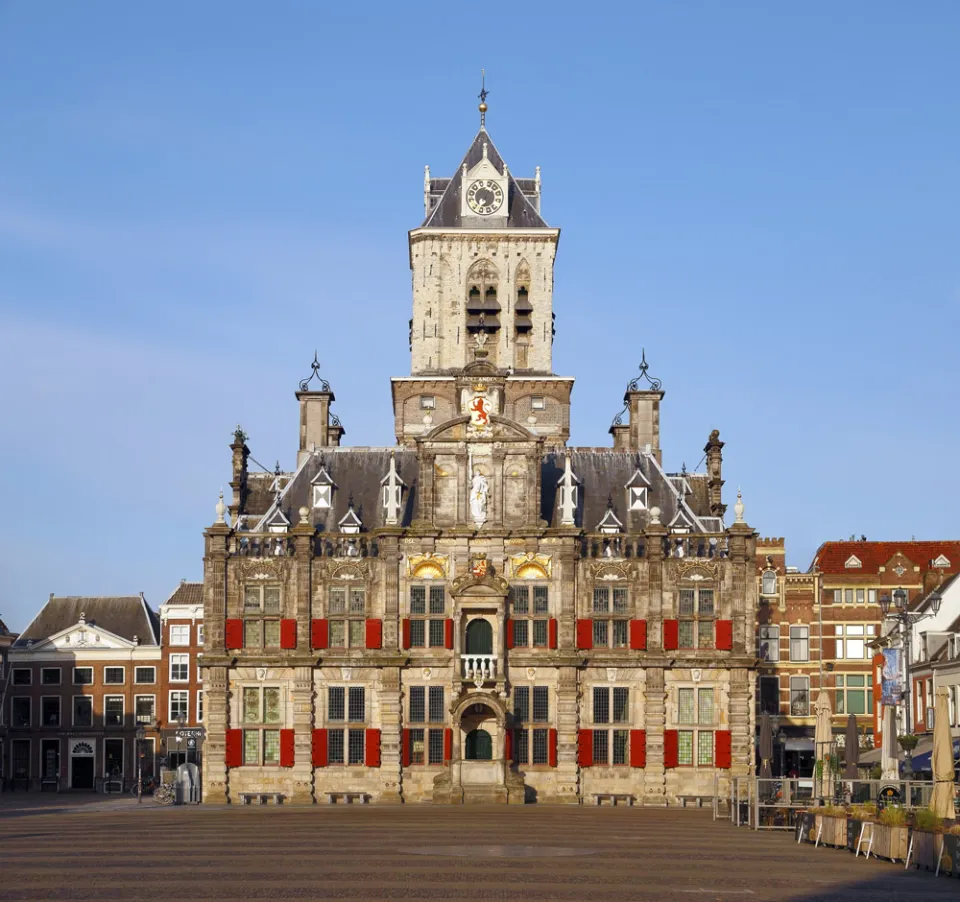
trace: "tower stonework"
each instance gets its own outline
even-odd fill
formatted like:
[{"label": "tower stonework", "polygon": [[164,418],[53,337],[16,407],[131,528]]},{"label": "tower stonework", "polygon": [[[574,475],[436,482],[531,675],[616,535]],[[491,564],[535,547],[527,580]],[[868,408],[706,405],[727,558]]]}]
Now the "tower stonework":
[{"label": "tower stonework", "polygon": [[648,385],[630,382],[607,449],[568,447],[572,378],[553,374],[553,267],[560,233],[541,218],[541,178],[516,178],[483,126],[450,178],[424,177],[424,221],[408,235],[413,293],[410,374],[391,379],[396,446],[354,449],[341,444],[345,430],[331,409],[334,393],[317,369],[300,386],[300,430],[295,471],[249,472],[247,438],[238,427],[232,447],[234,499],[205,534],[205,674],[210,681],[205,790],[207,800],[240,802],[250,793],[275,793],[292,802],[324,802],[366,797],[378,803],[592,803],[605,794],[632,796],[637,804],[670,805],[683,796],[727,793],[729,776],[747,772],[752,756],[755,580],[746,576],[757,542],[738,502],[736,524],[724,524],[719,433],[710,434],[707,473],[665,470],[658,426],[662,387],[640,366]]}]

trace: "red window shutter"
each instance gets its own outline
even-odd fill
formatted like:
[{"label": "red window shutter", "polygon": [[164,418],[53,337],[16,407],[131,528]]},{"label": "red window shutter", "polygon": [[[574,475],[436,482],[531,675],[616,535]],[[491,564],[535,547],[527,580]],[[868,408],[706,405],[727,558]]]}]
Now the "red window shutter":
[{"label": "red window shutter", "polygon": [[630,623],[630,648],[634,650],[645,650],[647,646],[647,626],[645,620],[632,620]]},{"label": "red window shutter", "polygon": [[236,729],[227,729],[225,735],[225,763],[228,768],[240,767],[242,763],[242,753],[243,747],[242,730]]},{"label": "red window shutter", "polygon": [[514,637],[513,620],[507,617],[504,622],[505,628],[505,637],[506,647],[508,650],[514,648]]},{"label": "red window shutter", "polygon": [[313,619],[311,625],[311,644],[314,649],[327,649],[329,642],[329,625],[327,619]]},{"label": "red window shutter", "polygon": [[504,749],[504,755],[505,761],[509,764],[513,759],[513,730],[505,730]]},{"label": "red window shutter", "polygon": [[225,626],[225,645],[226,649],[241,649],[243,646],[243,621],[240,619],[227,619]]},{"label": "red window shutter", "polygon": [[646,767],[646,735],[645,730],[630,730],[630,767],[641,768]]},{"label": "red window shutter", "polygon": [[676,768],[678,765],[679,754],[678,741],[678,730],[664,730],[664,767],[669,768]]},{"label": "red window shutter", "polygon": [[557,752],[558,743],[557,730],[552,728],[548,730],[548,766],[553,767],[557,767],[558,763],[558,750]]},{"label": "red window shutter", "polygon": [[294,619],[282,619],[280,625],[280,641],[282,649],[295,649],[297,646],[297,621]]},{"label": "red window shutter", "polygon": [[454,645],[454,623],[453,619],[445,619],[444,647],[447,649],[453,649]]},{"label": "red window shutter", "polygon": [[328,763],[328,734],[326,729],[314,729],[312,735],[312,762],[314,767],[325,767]]},{"label": "red window shutter", "polygon": [[577,649],[592,649],[593,645],[593,629],[591,620],[577,620],[576,625],[576,645]]},{"label": "red window shutter", "polygon": [[452,760],[453,732],[449,727],[444,730],[444,741],[443,751],[444,761],[448,762]]},{"label": "red window shutter", "polygon": [[728,769],[731,767],[732,759],[732,753],[731,734],[729,730],[718,730],[715,734],[715,764],[717,768]]},{"label": "red window shutter", "polygon": [[380,767],[381,763],[381,734],[379,729],[373,728],[369,728],[365,730],[365,766],[370,767]]},{"label": "red window shutter", "polygon": [[367,649],[378,649],[382,648],[382,620],[378,619],[367,619],[365,626],[365,645]]},{"label": "red window shutter", "polygon": [[411,738],[409,729],[402,729],[401,754],[402,767],[409,767],[411,763]]},{"label": "red window shutter", "polygon": [[558,622],[555,618],[548,621],[548,648],[553,649],[558,649]]},{"label": "red window shutter", "polygon": [[732,650],[733,638],[733,624],[732,620],[718,620],[716,623],[715,646],[717,650]]},{"label": "red window shutter", "polygon": [[402,647],[408,650],[411,646],[411,638],[410,619],[406,618],[402,620]]},{"label": "red window shutter", "polygon": [[679,621],[674,619],[663,620],[663,646],[664,650],[675,650],[679,648]]},{"label": "red window shutter", "polygon": [[280,731],[280,766],[285,767],[293,767],[295,762],[295,731],[292,729],[284,729]]},{"label": "red window shutter", "polygon": [[588,767],[593,765],[593,734],[592,730],[582,729],[578,733],[578,765],[581,767]]}]

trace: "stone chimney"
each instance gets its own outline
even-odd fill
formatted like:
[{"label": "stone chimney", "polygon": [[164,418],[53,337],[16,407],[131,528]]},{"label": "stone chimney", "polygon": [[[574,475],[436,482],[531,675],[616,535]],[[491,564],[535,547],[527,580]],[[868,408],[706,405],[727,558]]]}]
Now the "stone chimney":
[{"label": "stone chimney", "polygon": [[[296,394],[300,407],[299,447],[297,463],[298,468],[305,457],[318,448],[339,446],[345,430],[337,417],[331,413],[330,408],[335,396],[328,382],[319,376],[319,362],[315,353],[310,377],[302,381]],[[311,384],[315,377],[318,383],[316,390],[311,388]]]},{"label": "stone chimney", "polygon": [[[662,463],[662,451],[660,447],[660,402],[665,395],[660,380],[650,377],[644,351],[640,367],[640,376],[630,382],[624,395],[624,409],[615,419],[609,430],[613,438],[614,450],[652,453],[656,458],[658,463]],[[650,388],[641,388],[641,379],[645,379]],[[625,414],[628,418],[628,423],[623,422]]]}]

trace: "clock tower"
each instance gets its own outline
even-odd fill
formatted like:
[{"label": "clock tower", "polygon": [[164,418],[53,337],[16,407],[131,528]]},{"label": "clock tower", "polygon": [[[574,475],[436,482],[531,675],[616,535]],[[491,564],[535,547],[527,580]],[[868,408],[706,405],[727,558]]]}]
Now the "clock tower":
[{"label": "clock tower", "polygon": [[569,434],[569,398],[573,380],[552,374],[552,346],[554,337],[553,270],[560,230],[549,226],[541,214],[541,182],[539,166],[531,179],[514,176],[484,126],[485,103],[481,103],[481,126],[452,178],[435,178],[426,166],[424,181],[424,221],[409,233],[409,257],[412,274],[413,314],[410,323],[411,377],[393,380],[397,440],[408,443],[458,411],[452,395],[447,407],[443,384],[453,390],[453,380],[468,366],[479,364],[504,377],[504,411],[534,431],[564,442]]}]

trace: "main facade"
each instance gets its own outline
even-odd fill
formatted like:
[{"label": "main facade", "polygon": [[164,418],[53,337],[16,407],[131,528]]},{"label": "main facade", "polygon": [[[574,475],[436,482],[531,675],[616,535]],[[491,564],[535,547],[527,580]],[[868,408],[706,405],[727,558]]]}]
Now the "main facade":
[{"label": "main facade", "polygon": [[572,379],[553,374],[553,268],[559,235],[540,215],[541,179],[513,176],[483,126],[451,178],[424,177],[424,224],[408,233],[413,287],[410,375],[391,380],[397,445],[389,448],[346,448],[330,385],[316,371],[299,386],[300,440],[294,472],[250,473],[248,439],[239,428],[232,446],[232,499],[205,534],[203,679],[206,735],[203,775],[206,802],[239,802],[249,793],[274,793],[292,802],[324,802],[352,792],[379,802],[591,803],[608,794],[632,796],[636,804],[663,805],[724,790],[731,775],[749,773],[754,749],[756,538],[737,499],[735,522],[724,526],[722,443],[716,430],[708,435],[703,475],[664,470],[658,414],[664,391],[644,365],[624,394],[624,410],[611,425],[612,448],[568,448]]}]

